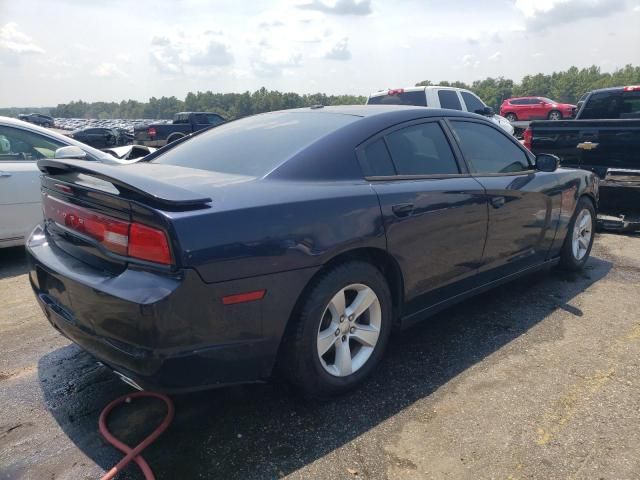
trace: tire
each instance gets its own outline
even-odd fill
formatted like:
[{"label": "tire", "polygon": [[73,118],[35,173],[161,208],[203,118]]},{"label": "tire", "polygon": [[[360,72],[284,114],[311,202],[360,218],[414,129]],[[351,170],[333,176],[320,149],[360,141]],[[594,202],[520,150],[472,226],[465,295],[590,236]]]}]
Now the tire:
[{"label": "tire", "polygon": [[553,111],[549,112],[548,117],[549,120],[562,120],[562,114],[561,112],[556,110],[551,110]]},{"label": "tire", "polygon": [[[596,222],[596,215],[593,202],[588,198],[583,196],[579,200],[569,226],[566,238],[561,251],[560,260],[560,265],[563,269],[571,271],[578,271],[583,268],[589,257],[593,245]],[[585,217],[589,217],[585,224]]]},{"label": "tire", "polygon": [[[280,369],[287,379],[308,399],[323,399],[352,390],[370,374],[382,358],[391,331],[392,315],[392,302],[389,288],[383,274],[371,264],[361,261],[351,261],[331,267],[320,275],[306,291],[291,319],[283,340]],[[372,301],[368,308],[351,320],[349,316],[350,308],[358,299]],[[324,355],[319,355],[319,348],[326,349]],[[369,340],[368,346],[359,337]],[[339,301],[344,298],[344,305]]]},{"label": "tire", "polygon": [[517,116],[513,113],[507,113],[505,116],[506,119],[511,123],[517,121]]},{"label": "tire", "polygon": [[172,142],[184,137],[184,135],[178,134],[172,134],[174,135],[170,135],[167,140],[167,144],[172,143]]}]

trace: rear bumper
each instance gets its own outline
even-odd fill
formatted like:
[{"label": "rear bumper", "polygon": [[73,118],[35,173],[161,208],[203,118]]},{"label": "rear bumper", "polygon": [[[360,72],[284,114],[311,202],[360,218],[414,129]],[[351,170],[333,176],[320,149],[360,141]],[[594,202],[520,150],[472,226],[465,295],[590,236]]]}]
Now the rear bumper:
[{"label": "rear bumper", "polygon": [[[129,269],[118,275],[105,274],[84,264],[50,244],[42,230],[36,228],[27,242],[31,284],[37,299],[49,322],[64,335],[112,369],[131,379],[142,388],[171,392],[194,390],[238,383],[261,381],[270,376],[286,323],[301,291],[316,269],[305,269],[214,284],[205,284],[194,270],[186,269],[174,275]],[[263,300],[233,305],[222,305],[222,296],[257,290],[266,287],[267,292]]]}]

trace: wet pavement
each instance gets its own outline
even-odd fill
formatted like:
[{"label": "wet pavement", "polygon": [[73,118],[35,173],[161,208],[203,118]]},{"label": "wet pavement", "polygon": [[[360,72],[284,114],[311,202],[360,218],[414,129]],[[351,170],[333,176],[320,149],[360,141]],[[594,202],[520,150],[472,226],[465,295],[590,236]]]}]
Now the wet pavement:
[{"label": "wet pavement", "polygon": [[[360,390],[325,404],[303,403],[281,382],[175,396],[176,416],[172,426],[144,454],[159,479],[485,479],[640,479],[640,250],[640,236],[600,234],[587,269],[583,273],[542,272],[511,283],[456,306],[395,337],[379,370]],[[50,327],[37,306],[28,285],[23,253],[19,248],[0,251],[0,479],[95,479],[122,457],[97,434],[98,413],[110,400],[132,390]],[[164,415],[161,404],[140,400],[113,413],[112,432],[133,443],[154,428]],[[133,465],[118,478],[143,478]]]}]

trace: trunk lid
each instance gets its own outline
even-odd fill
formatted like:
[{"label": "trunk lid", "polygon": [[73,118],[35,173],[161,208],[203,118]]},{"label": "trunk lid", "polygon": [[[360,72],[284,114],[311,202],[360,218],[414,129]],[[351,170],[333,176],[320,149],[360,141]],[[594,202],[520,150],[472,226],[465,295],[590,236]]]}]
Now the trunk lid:
[{"label": "trunk lid", "polygon": [[75,160],[40,160],[37,165],[44,174],[42,178],[42,195],[45,229],[52,243],[74,257],[96,268],[115,273],[122,272],[131,261],[145,268],[171,270],[178,267],[180,247],[171,220],[171,212],[179,212],[210,209],[212,202],[211,193],[216,187],[251,180],[250,178],[182,167],[144,163],[118,166]]}]

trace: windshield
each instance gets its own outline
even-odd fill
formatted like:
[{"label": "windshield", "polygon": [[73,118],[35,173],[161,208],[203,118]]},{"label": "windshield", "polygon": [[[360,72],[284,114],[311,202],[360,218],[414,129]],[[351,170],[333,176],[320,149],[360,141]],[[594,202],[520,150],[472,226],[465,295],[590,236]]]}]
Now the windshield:
[{"label": "windshield", "polygon": [[155,163],[174,165],[246,176],[262,177],[300,150],[333,131],[358,119],[359,117],[340,114],[296,111],[298,112],[280,112],[257,115],[221,125],[197,136],[171,149],[151,161]]}]

